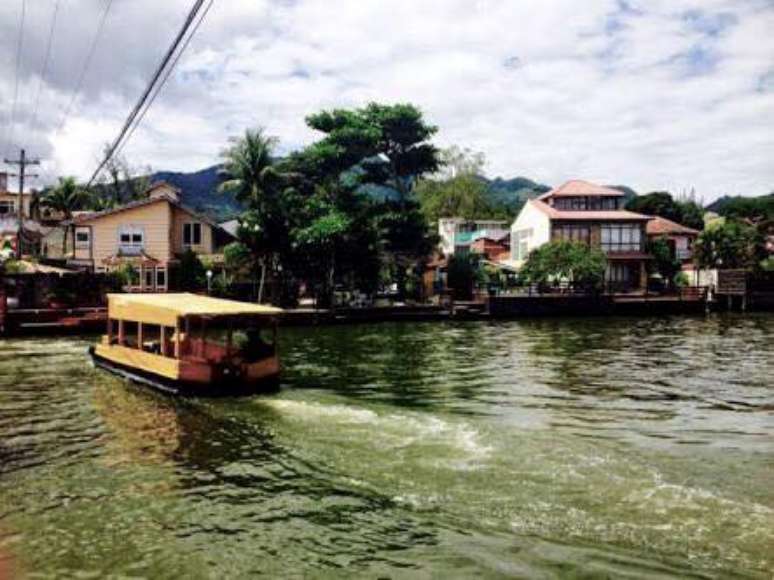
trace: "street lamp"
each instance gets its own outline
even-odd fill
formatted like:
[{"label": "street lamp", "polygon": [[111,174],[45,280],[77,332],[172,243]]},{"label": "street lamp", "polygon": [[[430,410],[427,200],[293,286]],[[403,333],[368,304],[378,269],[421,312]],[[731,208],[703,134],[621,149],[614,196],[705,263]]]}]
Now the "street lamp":
[{"label": "street lamp", "polygon": [[208,270],[206,271],[207,283],[207,292],[209,296],[211,292],[211,283],[213,274],[212,270]]}]

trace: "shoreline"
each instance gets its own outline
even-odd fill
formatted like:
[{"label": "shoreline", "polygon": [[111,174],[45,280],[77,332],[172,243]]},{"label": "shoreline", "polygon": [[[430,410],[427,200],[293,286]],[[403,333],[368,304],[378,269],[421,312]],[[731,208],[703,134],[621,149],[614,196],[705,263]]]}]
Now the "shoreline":
[{"label": "shoreline", "polygon": [[[701,299],[682,300],[675,297],[631,297],[552,295],[533,296],[504,296],[488,298],[485,302],[459,302],[449,307],[425,305],[324,309],[299,308],[286,310],[280,320],[280,327],[311,327],[393,322],[499,321],[542,318],[628,316],[644,318],[654,316],[707,314],[711,312],[774,312],[774,300],[753,302],[744,308],[738,303],[729,304],[721,300],[708,301]],[[61,336],[96,333],[102,331],[106,322],[106,308],[72,308],[59,310],[47,309],[8,310],[0,337],[9,338],[24,336]]]}]

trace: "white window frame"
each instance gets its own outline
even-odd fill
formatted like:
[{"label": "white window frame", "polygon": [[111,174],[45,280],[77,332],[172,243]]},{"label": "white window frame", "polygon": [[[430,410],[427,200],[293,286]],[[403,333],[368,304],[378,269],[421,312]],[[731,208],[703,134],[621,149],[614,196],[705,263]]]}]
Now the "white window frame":
[{"label": "white window frame", "polygon": [[[119,248],[144,249],[145,245],[144,228],[132,225],[121,225],[118,229],[118,242]],[[128,235],[130,239],[127,243],[121,240],[124,235]],[[139,242],[135,239],[139,235]]]},{"label": "white window frame", "polygon": [[0,200],[0,207],[5,207],[7,211],[0,212],[0,215],[14,215],[16,212],[15,200]]}]

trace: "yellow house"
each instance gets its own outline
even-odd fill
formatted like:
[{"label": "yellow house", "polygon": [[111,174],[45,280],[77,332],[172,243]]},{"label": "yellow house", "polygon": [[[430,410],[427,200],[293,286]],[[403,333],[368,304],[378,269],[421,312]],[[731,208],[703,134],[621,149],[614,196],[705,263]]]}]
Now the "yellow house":
[{"label": "yellow house", "polygon": [[165,182],[155,183],[148,191],[146,198],[109,210],[78,216],[71,221],[74,228],[73,256],[67,263],[101,273],[113,271],[131,265],[136,274],[128,290],[150,292],[167,291],[169,287],[169,272],[178,264],[178,255],[189,250],[201,255],[214,255],[234,238],[215,223],[180,203],[180,191]]}]

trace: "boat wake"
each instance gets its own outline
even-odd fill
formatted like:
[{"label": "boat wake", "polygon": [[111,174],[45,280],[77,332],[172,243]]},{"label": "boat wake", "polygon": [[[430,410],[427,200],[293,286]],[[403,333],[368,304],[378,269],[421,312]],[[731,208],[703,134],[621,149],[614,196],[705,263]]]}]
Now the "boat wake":
[{"label": "boat wake", "polygon": [[493,450],[492,446],[483,443],[481,433],[465,422],[447,420],[436,416],[406,413],[380,413],[374,410],[340,404],[328,404],[313,402],[286,400],[272,400],[267,403],[286,417],[299,421],[314,422],[319,429],[334,426],[359,432],[368,444],[394,450],[417,448],[433,448],[438,452],[436,457],[447,465],[462,469],[474,467],[489,458]]}]

